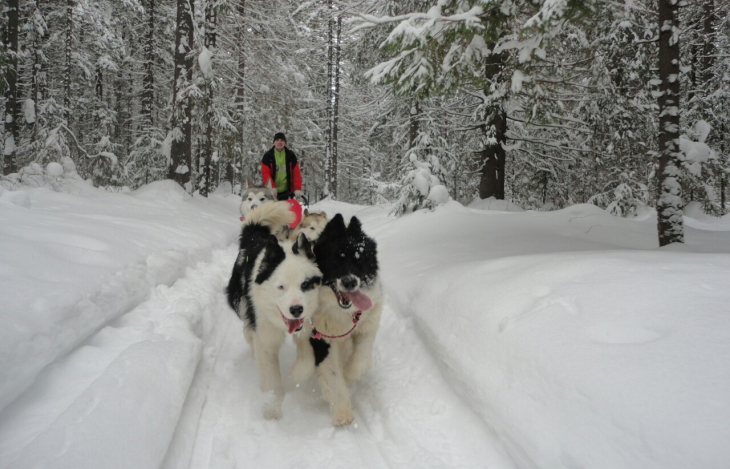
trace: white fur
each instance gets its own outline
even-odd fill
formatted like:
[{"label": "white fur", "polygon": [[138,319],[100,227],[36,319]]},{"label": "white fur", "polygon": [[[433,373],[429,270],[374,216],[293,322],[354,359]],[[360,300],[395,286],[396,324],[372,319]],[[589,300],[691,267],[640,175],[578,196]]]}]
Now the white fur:
[{"label": "white fur", "polygon": [[[257,365],[260,388],[262,392],[273,392],[274,400],[266,403],[264,407],[264,414],[267,419],[277,419],[281,417],[281,407],[284,395],[279,362],[279,351],[288,331],[282,315],[288,319],[297,319],[290,312],[290,307],[299,305],[303,307],[303,311],[299,318],[304,320],[304,325],[308,324],[308,319],[318,307],[319,295],[319,286],[307,291],[302,291],[302,284],[313,277],[320,277],[321,273],[315,263],[302,254],[294,255],[291,242],[285,242],[281,244],[287,257],[276,268],[268,279],[259,285],[254,281],[261,268],[266,251],[262,251],[256,258],[251,278],[245,280],[251,282],[250,291],[256,322],[255,329],[251,328],[246,319],[245,301],[241,301],[239,317],[244,318],[244,338],[252,346]],[[288,208],[288,204],[282,203],[267,204],[251,212],[250,217],[245,223],[258,223],[268,226],[278,226],[292,221],[294,216]]]},{"label": "white fur", "polygon": [[277,200],[277,191],[271,187],[270,180],[266,186],[255,186],[251,181],[247,181],[247,185],[242,194],[242,201],[239,210],[241,214],[244,218],[248,217],[251,211],[265,203]]},{"label": "white fur", "polygon": [[[292,379],[296,382],[301,382],[309,378],[316,370],[323,398],[330,403],[332,423],[337,426],[346,425],[352,422],[353,416],[348,387],[361,378],[364,373],[371,367],[373,345],[380,322],[383,300],[380,281],[376,280],[371,288],[361,288],[361,292],[365,294],[371,299],[372,307],[363,313],[355,330],[345,338],[335,339],[324,339],[330,346],[327,358],[316,367],[314,353],[308,340],[311,335],[311,327],[306,327],[295,339],[297,346],[297,358],[290,373]],[[316,330],[331,337],[346,333],[352,327],[352,314],[356,309],[354,305],[345,311],[340,307],[334,294],[329,287],[323,286],[319,291],[319,308],[312,319]]]},{"label": "white fur", "polygon": [[328,219],[326,213],[323,211],[310,212],[305,208],[302,220],[300,222],[291,232],[289,236],[290,240],[294,241],[301,232],[311,241],[315,241],[323,231],[327,223]]}]

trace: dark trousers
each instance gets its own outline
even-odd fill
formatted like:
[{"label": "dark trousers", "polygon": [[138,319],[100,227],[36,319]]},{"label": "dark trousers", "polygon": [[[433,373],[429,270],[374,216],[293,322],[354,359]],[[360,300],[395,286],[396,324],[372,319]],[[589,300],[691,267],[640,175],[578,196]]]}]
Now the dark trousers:
[{"label": "dark trousers", "polygon": [[284,191],[277,194],[277,200],[282,201],[292,198],[290,193],[288,191]]}]

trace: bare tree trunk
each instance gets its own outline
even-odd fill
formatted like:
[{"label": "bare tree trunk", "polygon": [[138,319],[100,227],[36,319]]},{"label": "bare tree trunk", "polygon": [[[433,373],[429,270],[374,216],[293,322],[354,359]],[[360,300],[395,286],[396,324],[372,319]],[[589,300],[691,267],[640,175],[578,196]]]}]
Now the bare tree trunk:
[{"label": "bare tree trunk", "polygon": [[[235,157],[238,161],[239,177],[239,183],[243,187],[244,179],[244,158],[246,145],[245,132],[246,127],[245,104],[245,77],[246,67],[244,50],[245,52],[245,0],[240,0],[236,7],[241,22],[240,27],[240,33],[238,37],[238,80],[236,88],[235,105],[236,113],[240,127],[239,137],[240,151]],[[228,180],[234,185],[233,154],[228,160],[228,166],[226,172]]]},{"label": "bare tree trunk", "polygon": [[[480,154],[481,177],[479,187],[479,197],[483,199],[491,197],[501,200],[505,198],[505,160],[506,156],[503,145],[506,141],[507,120],[505,111],[500,102],[487,107],[484,122],[481,127],[484,147]],[[488,81],[492,81],[503,71],[507,56],[504,52],[497,54],[491,54],[486,60],[485,75]],[[485,95],[489,96],[492,92],[485,88]],[[495,48],[492,43],[489,48]]]},{"label": "bare tree trunk", "polygon": [[96,96],[99,101],[103,101],[103,72],[101,67],[97,66],[95,73],[95,90]]},{"label": "bare tree trunk", "polygon": [[715,13],[714,0],[705,0],[703,6],[704,6],[703,17],[703,35],[704,39],[702,67],[702,79],[705,84],[709,83],[712,78],[712,69],[714,65],[714,59],[713,55],[714,49],[714,41],[715,33],[714,29],[715,17]]},{"label": "bare tree trunk", "polygon": [[66,26],[65,49],[65,59],[63,72],[64,92],[64,118],[68,127],[70,128],[71,88],[71,66],[73,23],[73,10],[75,7],[75,0],[67,0],[66,11]]},{"label": "bare tree trunk", "polygon": [[7,7],[7,38],[8,56],[5,79],[7,84],[5,107],[6,108],[4,145],[4,174],[10,174],[18,171],[16,158],[17,152],[16,146],[19,141],[19,136],[17,120],[19,115],[18,102],[18,68],[19,14],[19,0],[8,0]]},{"label": "bare tree trunk", "polygon": [[420,104],[417,99],[413,99],[409,111],[409,150],[414,148],[416,144],[416,140],[418,135],[419,125]]},{"label": "bare tree trunk", "polygon": [[333,110],[332,141],[332,197],[338,200],[338,128],[339,106],[340,76],[340,56],[341,48],[340,44],[341,36],[341,16],[337,16],[337,25],[335,41],[334,58],[333,67],[334,65],[334,77]]},{"label": "bare tree trunk", "polygon": [[[203,161],[202,175],[199,186],[199,191],[201,196],[207,197],[211,189],[211,171],[213,147],[212,143],[213,137],[213,104],[214,94],[213,89],[214,85],[212,77],[206,77],[207,98],[206,98],[204,114],[205,126],[205,142],[203,148]],[[215,9],[209,6],[206,10],[205,15],[205,46],[212,52],[216,43],[216,37],[217,15]]]},{"label": "bare tree trunk", "polygon": [[[32,55],[30,94],[32,101],[32,105],[34,109],[34,113],[37,117],[38,104],[41,91],[40,75],[41,67],[41,58],[40,54],[38,33],[34,31],[31,45],[32,49],[31,53]],[[36,119],[31,122],[26,121],[26,123],[31,129],[31,143],[35,142],[37,138],[37,132]]]},{"label": "bare tree trunk", "polygon": [[684,243],[684,236],[681,186],[678,179],[680,159],[679,138],[680,114],[679,102],[680,92],[680,56],[678,11],[677,0],[658,0],[659,29],[659,77],[661,81],[659,102],[659,155],[657,207],[659,245],[664,246],[675,242]]},{"label": "bare tree trunk", "polygon": [[144,51],[145,56],[144,69],[142,99],[142,113],[148,130],[152,128],[154,123],[153,115],[154,99],[154,51],[155,47],[154,36],[154,32],[156,27],[155,18],[155,0],[149,0],[148,5],[147,30]]},{"label": "bare tree trunk", "polygon": [[332,122],[332,91],[333,77],[334,35],[334,25],[333,0],[328,0],[328,6],[329,16],[328,25],[327,48],[327,87],[325,95],[327,100],[326,107],[327,128],[325,158],[325,184],[324,191],[326,195],[330,196],[333,181],[332,162],[332,139],[333,135]]},{"label": "bare tree trunk", "polygon": [[695,96],[697,88],[697,84],[698,72],[697,74],[698,60],[697,58],[698,54],[698,49],[696,44],[692,44],[690,48],[690,69],[689,74],[690,87],[687,94],[687,101],[691,103]]},{"label": "bare tree trunk", "polygon": [[[128,119],[125,124],[124,153],[128,154],[133,144],[134,126],[131,119],[134,114],[134,105],[136,100],[132,98],[136,95],[134,86],[136,75],[134,69],[129,62],[126,65],[127,75],[126,86],[127,84],[126,113]],[[128,57],[132,57],[136,56],[136,42],[132,40],[133,36],[131,32],[132,28],[130,28],[129,38],[130,37],[128,54],[124,54]]]},{"label": "bare tree trunk", "polygon": [[[486,123],[482,125],[482,129],[484,141],[484,148],[481,153],[481,160],[482,166],[480,183],[479,188],[479,195],[482,199],[493,197],[499,200],[504,200],[505,196],[505,165],[506,153],[502,145],[506,140],[507,121],[505,110],[500,106],[491,109]],[[497,141],[492,144],[487,142],[492,139]]]},{"label": "bare tree trunk", "polygon": [[[721,173],[721,178],[720,182],[721,186],[721,213],[725,215],[726,207],[726,199],[727,179],[727,174],[723,171]],[[726,152],[726,142],[725,138],[726,134],[726,129],[724,123],[721,127],[721,154],[724,159]]]},{"label": "bare tree trunk", "polygon": [[193,43],[193,2],[188,0],[177,0],[176,35],[175,48],[173,96],[172,129],[173,135],[171,149],[171,163],[169,168],[168,177],[183,186],[190,181],[192,166],[192,103],[189,96],[183,93],[188,87],[192,81],[193,58],[191,54]]}]

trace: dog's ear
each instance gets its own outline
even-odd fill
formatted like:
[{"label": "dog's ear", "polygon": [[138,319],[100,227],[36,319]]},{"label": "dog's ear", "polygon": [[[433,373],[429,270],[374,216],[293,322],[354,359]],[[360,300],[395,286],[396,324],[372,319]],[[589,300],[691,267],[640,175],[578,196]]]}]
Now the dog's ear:
[{"label": "dog's ear", "polygon": [[327,218],[327,214],[325,213],[327,212],[321,211],[319,212],[321,216],[323,216],[326,220]]},{"label": "dog's ear", "polygon": [[246,181],[246,185],[244,189],[247,189],[253,187],[255,185],[253,181],[249,178],[247,178]]},{"label": "dog's ear", "polygon": [[307,208],[305,208],[303,214],[304,218],[305,217],[309,215],[309,212]]},{"label": "dog's ear", "polygon": [[313,249],[313,243],[306,237],[304,233],[300,233],[298,236],[296,241],[292,247],[292,251],[296,254],[303,254],[309,259],[313,261],[315,260]]},{"label": "dog's ear", "polygon": [[346,229],[342,215],[338,213],[326,225],[324,229],[319,238],[320,241],[327,238],[333,236],[338,233],[345,233]]},{"label": "dog's ear", "polygon": [[301,248],[300,239],[302,238],[303,234],[301,231],[295,240],[292,246],[292,251],[295,255],[299,255],[301,252]]},{"label": "dog's ear", "polygon": [[265,185],[268,189],[273,189],[272,180],[273,179],[268,179]]},{"label": "dog's ear", "polygon": [[351,232],[358,233],[362,232],[362,225],[359,219],[355,216],[353,216],[350,220],[350,222],[348,226],[348,230]]},{"label": "dog's ear", "polygon": [[286,255],[283,249],[274,235],[270,235],[267,241],[262,260],[255,281],[258,285],[269,279],[278,266],[285,260]]}]

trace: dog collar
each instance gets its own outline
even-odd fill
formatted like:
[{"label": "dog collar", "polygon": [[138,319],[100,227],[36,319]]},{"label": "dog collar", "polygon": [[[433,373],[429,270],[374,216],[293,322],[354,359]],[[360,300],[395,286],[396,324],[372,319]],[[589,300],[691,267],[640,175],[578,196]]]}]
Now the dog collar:
[{"label": "dog collar", "polygon": [[310,317],[309,320],[312,327],[312,339],[320,339],[324,338],[329,339],[337,339],[346,337],[354,331],[357,326],[361,316],[362,311],[358,310],[353,313],[352,316],[353,325],[351,329],[347,332],[343,334],[335,336],[330,336],[317,331]]}]

